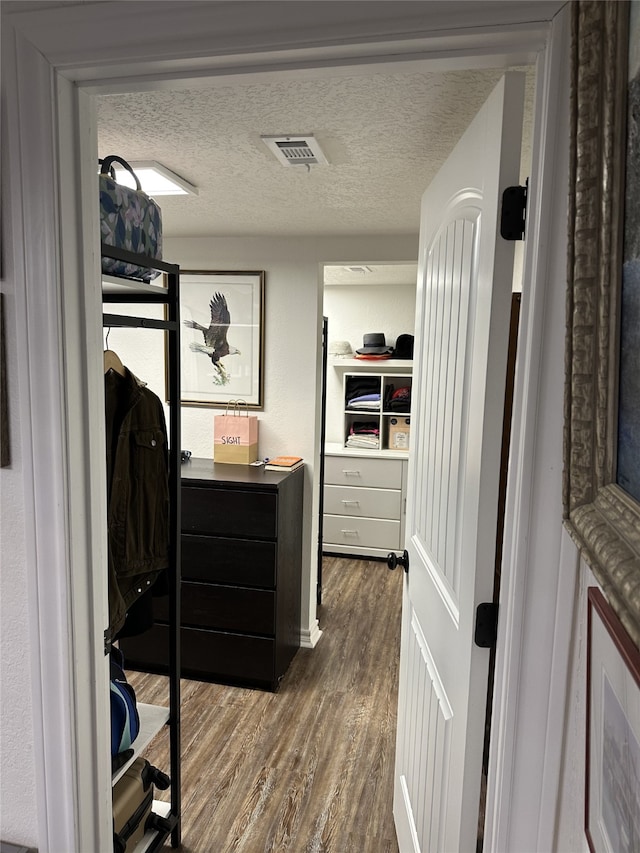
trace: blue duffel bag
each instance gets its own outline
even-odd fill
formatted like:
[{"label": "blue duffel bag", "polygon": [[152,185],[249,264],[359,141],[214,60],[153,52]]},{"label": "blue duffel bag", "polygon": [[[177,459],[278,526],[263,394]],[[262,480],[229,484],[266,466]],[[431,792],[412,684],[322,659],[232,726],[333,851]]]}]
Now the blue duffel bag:
[{"label": "blue duffel bag", "polygon": [[[107,245],[144,255],[156,260],[162,260],[162,229],[161,212],[156,202],[142,191],[139,179],[129,164],[123,159],[113,154],[100,161],[99,185],[101,241]],[[160,271],[102,256],[102,269],[103,273],[121,277],[150,281],[160,275]],[[136,184],[135,190],[118,183],[115,179],[113,163],[118,163],[132,175]]]},{"label": "blue duffel bag", "polygon": [[112,758],[129,749],[140,732],[140,721],[134,688],[127,681],[123,667],[124,659],[121,651],[117,647],[112,647],[110,655],[111,739],[111,752]]}]

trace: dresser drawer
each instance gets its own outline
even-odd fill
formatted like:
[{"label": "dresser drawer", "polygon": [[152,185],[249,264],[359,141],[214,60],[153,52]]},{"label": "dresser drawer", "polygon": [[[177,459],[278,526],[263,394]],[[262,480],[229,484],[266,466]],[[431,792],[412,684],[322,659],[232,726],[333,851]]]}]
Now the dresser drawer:
[{"label": "dresser drawer", "polygon": [[189,534],[183,534],[181,538],[181,568],[183,580],[190,580],[272,588],[276,585],[277,548],[274,541],[267,542]]},{"label": "dresser drawer", "polygon": [[244,536],[255,539],[275,539],[277,535],[277,494],[254,490],[240,490],[217,488],[201,488],[183,485],[181,494],[182,500],[182,532],[187,533],[216,534],[226,536]]},{"label": "dresser drawer", "polygon": [[350,485],[394,489],[400,489],[402,484],[402,467],[403,461],[399,459],[374,459],[365,457],[341,456],[325,456],[325,483],[335,485]]},{"label": "dresser drawer", "polygon": [[352,486],[343,486],[327,485],[324,489],[324,511],[328,514],[399,520],[401,512],[401,494],[399,490],[360,488]]},{"label": "dresser drawer", "polygon": [[181,633],[182,672],[223,678],[274,683],[275,640],[271,639],[213,631],[184,628]]},{"label": "dresser drawer", "polygon": [[398,549],[400,545],[400,522],[396,521],[377,519],[349,517],[327,514],[323,515],[323,541],[326,546],[333,544],[353,547],[356,550],[361,547],[392,549]]},{"label": "dresser drawer", "polygon": [[[275,593],[270,590],[247,589],[239,587],[197,583],[183,581],[181,585],[181,625],[189,627],[195,627],[275,635]],[[154,598],[154,616],[159,621],[168,622],[168,597]]]},{"label": "dresser drawer", "polygon": [[[232,683],[247,682],[275,689],[277,681],[274,668],[275,652],[275,639],[190,628],[181,628],[180,634],[181,650],[181,676],[207,680],[222,680]],[[144,634],[120,642],[125,656],[125,665],[133,669],[156,672],[167,672],[168,627],[156,624]]]}]

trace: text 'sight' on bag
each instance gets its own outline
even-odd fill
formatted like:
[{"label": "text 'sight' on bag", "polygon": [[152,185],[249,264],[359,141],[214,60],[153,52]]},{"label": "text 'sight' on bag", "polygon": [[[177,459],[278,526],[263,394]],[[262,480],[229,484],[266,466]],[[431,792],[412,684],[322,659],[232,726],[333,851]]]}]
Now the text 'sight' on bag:
[{"label": "text 'sight' on bag", "polygon": [[215,463],[250,464],[258,460],[258,420],[257,416],[249,414],[246,402],[242,400],[231,400],[227,405],[225,414],[214,416],[214,459]]}]

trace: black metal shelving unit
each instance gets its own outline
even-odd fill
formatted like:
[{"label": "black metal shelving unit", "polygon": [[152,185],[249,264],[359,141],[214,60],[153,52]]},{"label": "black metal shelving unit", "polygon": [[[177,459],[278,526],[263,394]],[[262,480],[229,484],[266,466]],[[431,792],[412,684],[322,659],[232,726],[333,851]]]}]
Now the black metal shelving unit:
[{"label": "black metal shelving unit", "polygon": [[180,621],[181,461],[180,416],[180,367],[179,266],[124,250],[102,243],[101,256],[118,260],[163,273],[166,286],[160,286],[140,280],[109,275],[109,281],[117,280],[117,291],[103,291],[103,303],[162,304],[166,306],[164,320],[133,316],[103,313],[103,326],[164,329],[167,334],[167,370],[170,406],[169,419],[169,492],[170,496],[169,593],[169,710],[167,722],[169,728],[171,793],[170,810],[166,817],[166,831],[155,830],[145,847],[145,851],[155,851],[161,848],[170,834],[172,847],[179,847],[181,838],[181,804],[180,799],[181,777],[180,746]]}]

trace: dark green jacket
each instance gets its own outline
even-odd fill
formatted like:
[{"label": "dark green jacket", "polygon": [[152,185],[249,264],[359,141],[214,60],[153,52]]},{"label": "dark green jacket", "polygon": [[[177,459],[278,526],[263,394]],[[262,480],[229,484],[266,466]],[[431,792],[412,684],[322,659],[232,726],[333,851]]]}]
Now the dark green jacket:
[{"label": "dark green jacket", "polygon": [[109,607],[109,625],[112,636],[123,626],[128,609],[157,579],[168,566],[169,517],[168,466],[167,435],[163,408],[160,399],[127,369],[124,377],[111,370],[105,376],[106,440],[108,523]]}]

